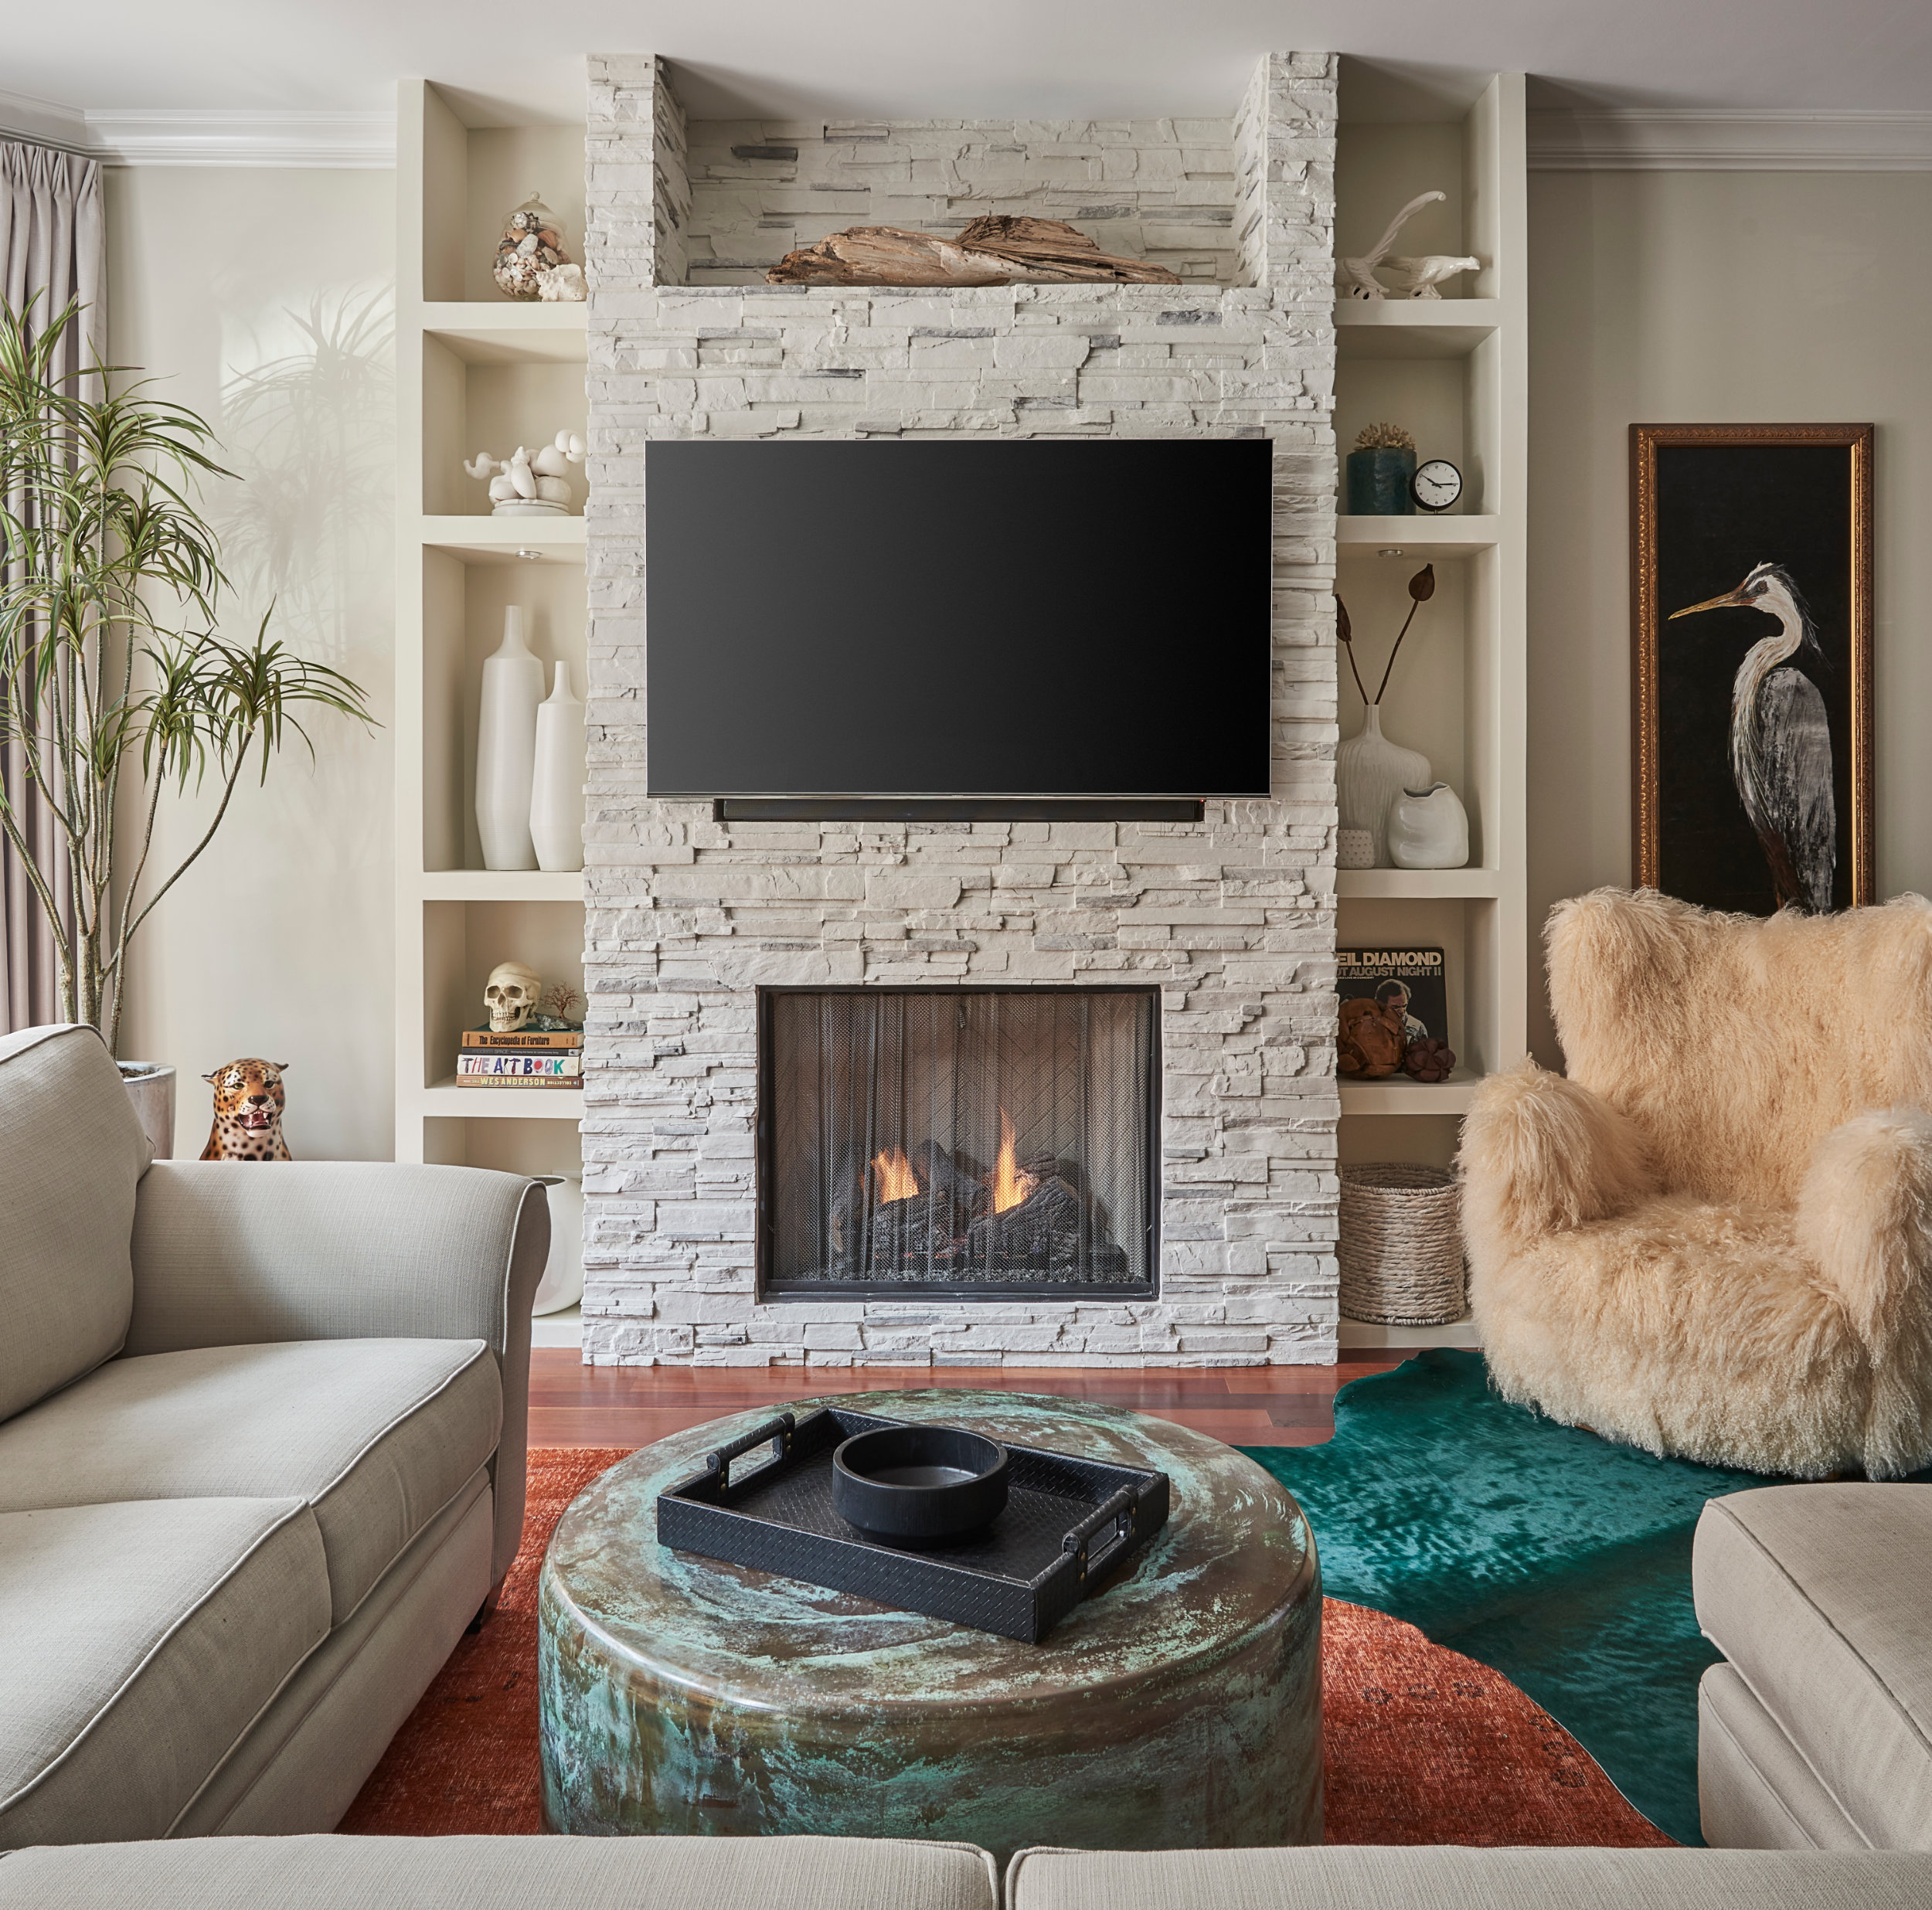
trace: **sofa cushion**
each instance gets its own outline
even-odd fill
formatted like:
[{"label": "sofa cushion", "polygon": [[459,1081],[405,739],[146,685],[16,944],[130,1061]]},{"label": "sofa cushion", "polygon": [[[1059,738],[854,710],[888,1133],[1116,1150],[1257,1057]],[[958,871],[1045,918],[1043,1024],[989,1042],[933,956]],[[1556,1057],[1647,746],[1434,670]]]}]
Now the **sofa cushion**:
[{"label": "sofa cushion", "polygon": [[153,1498],[299,1497],[313,1507],[327,1559],[334,1623],[341,1623],[411,1540],[491,1457],[501,1425],[501,1387],[495,1357],[479,1340],[334,1340],[212,1348],[117,1359],[0,1429],[0,1511]]},{"label": "sofa cushion", "polygon": [[1826,1792],[1794,1745],[1757,1702],[1733,1666],[1721,1661],[1706,1668],[1699,1691],[1698,1784],[1700,1824],[1706,1843],[1714,1848],[1865,1850],[1869,1844]]},{"label": "sofa cushion", "polygon": [[315,1517],[300,1497],[267,1500],[227,1497],[91,1505],[0,1514],[0,1848],[46,1842],[162,1837],[218,1762],[329,1629],[328,1578]]},{"label": "sofa cushion", "polygon": [[1932,1857],[1908,1853],[1636,1851],[1590,1848],[1338,1847],[1137,1854],[1026,1850],[1015,1855],[1006,1875],[1008,1910],[1922,1910],[1932,1891]]},{"label": "sofa cushion", "polygon": [[989,1857],[961,1844],[805,1837],[573,1838],[526,1836],[395,1838],[306,1836],[189,1840],[155,1845],[26,1851],[0,1861],[0,1910],[532,1910],[532,1905],[570,1905],[571,1910],[995,1910],[997,1894]]},{"label": "sofa cushion", "polygon": [[126,1339],[133,1305],[130,1247],[137,1184],[148,1164],[151,1149],[104,1041],[90,1027],[33,1028],[0,1038],[0,1420],[6,1419],[114,1355]]},{"label": "sofa cushion", "polygon": [[1932,1847],[1932,1487],[1849,1483],[1760,1488],[1710,1500],[1699,1520],[1693,1551],[1693,1584],[1699,1621],[1860,1835],[1875,1848]]}]

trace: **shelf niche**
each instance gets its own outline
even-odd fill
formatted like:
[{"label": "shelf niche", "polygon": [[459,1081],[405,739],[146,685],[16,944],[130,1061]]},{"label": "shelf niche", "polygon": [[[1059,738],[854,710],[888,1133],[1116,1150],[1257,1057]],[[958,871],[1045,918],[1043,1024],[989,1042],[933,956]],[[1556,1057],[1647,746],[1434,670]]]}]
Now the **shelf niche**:
[{"label": "shelf niche", "polygon": [[580,552],[577,561],[469,562],[440,548],[423,552],[422,804],[422,868],[427,872],[484,869],[474,800],[477,732],[483,661],[502,644],[507,607],[524,608],[526,643],[544,664],[546,695],[553,685],[556,662],[568,661],[577,695],[585,693],[587,620],[584,575]]},{"label": "shelf niche", "polygon": [[[454,1082],[461,1035],[485,1021],[484,992],[491,971],[503,961],[520,960],[536,970],[546,989],[560,982],[583,994],[583,909],[577,903],[519,901],[451,902],[423,904],[423,1052],[421,1086],[426,1089],[449,1086]],[[462,1089],[457,1093],[501,1106],[508,1097],[566,1098],[563,1090],[535,1087]]]}]

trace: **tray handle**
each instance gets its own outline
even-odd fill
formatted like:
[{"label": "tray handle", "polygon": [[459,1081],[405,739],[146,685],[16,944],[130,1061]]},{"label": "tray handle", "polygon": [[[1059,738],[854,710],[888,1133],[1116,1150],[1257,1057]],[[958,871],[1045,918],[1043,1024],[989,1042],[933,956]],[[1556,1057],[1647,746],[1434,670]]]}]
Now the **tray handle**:
[{"label": "tray handle", "polygon": [[719,1490],[728,1489],[730,1483],[730,1470],[732,1461],[762,1446],[775,1446],[774,1461],[787,1458],[796,1423],[794,1415],[787,1411],[757,1427],[726,1445],[708,1453],[705,1462],[706,1482]]},{"label": "tray handle", "polygon": [[[1097,1576],[1130,1538],[1133,1532],[1137,1502],[1131,1488],[1124,1486],[1067,1534],[1063,1542],[1063,1553],[1075,1555],[1082,1580]],[[1114,1529],[1110,1540],[1097,1551],[1089,1551],[1089,1541],[1111,1524]]]}]

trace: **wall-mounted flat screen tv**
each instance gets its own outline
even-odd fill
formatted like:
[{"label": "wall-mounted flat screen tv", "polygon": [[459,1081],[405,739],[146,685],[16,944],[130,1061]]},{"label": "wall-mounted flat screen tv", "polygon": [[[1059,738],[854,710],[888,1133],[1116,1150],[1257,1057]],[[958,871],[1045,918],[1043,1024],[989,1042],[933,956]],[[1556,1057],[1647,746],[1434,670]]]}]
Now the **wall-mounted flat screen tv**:
[{"label": "wall-mounted flat screen tv", "polygon": [[646,449],[647,750],[650,792],[659,796],[1266,797],[1270,789],[1272,456],[1267,440],[947,441],[654,442]]}]

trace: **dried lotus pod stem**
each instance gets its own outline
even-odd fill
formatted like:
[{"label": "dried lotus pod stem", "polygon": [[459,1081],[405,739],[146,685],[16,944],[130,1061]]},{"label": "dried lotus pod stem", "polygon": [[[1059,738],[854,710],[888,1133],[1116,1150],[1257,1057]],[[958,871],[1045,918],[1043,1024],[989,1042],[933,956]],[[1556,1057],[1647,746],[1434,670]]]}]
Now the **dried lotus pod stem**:
[{"label": "dried lotus pod stem", "polygon": [[1344,647],[1357,689],[1366,705],[1369,700],[1357,666],[1352,647],[1352,624],[1346,607],[1338,593],[1335,593],[1337,610],[1337,633],[1338,640]]},{"label": "dried lotus pod stem", "polygon": [[1375,704],[1379,706],[1397,655],[1418,607],[1433,596],[1436,587],[1432,564],[1427,564],[1411,578],[1407,588],[1413,603],[1387,662],[1375,698]]}]

